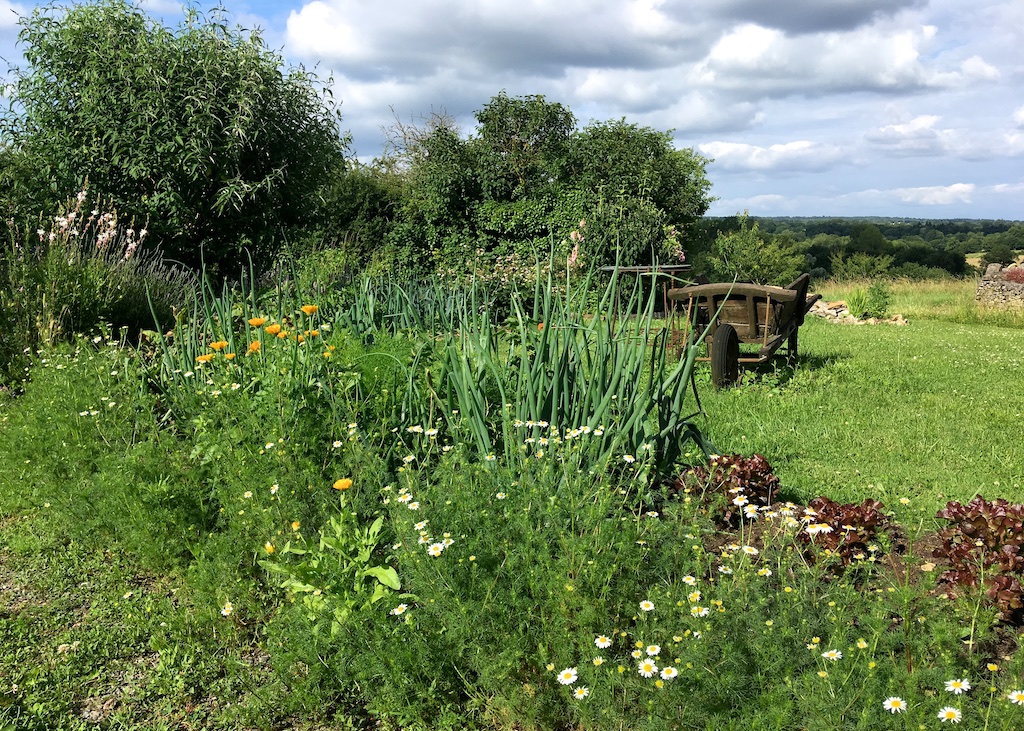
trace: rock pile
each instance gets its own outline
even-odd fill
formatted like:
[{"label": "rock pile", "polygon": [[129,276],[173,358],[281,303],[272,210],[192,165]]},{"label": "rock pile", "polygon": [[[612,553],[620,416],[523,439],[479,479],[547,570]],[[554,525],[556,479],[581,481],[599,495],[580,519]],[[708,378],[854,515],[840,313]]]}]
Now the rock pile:
[{"label": "rock pile", "polygon": [[979,281],[975,298],[980,304],[1003,308],[1024,308],[1024,283],[1009,281],[1006,276],[1008,272],[1024,268],[1024,265],[1014,264],[1004,267],[997,263],[993,263],[988,266],[985,273]]},{"label": "rock pile", "polygon": [[812,307],[808,314],[844,324],[864,325],[869,324],[880,324],[905,325],[909,324],[902,314],[897,314],[890,318],[870,318],[862,319],[852,315],[845,301],[835,301],[829,302],[819,299]]}]

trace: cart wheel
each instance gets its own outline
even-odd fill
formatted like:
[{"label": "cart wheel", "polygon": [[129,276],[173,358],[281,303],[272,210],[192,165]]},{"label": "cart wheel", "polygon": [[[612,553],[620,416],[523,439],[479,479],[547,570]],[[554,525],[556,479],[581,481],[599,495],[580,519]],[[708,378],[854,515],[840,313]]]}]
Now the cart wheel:
[{"label": "cart wheel", "polygon": [[798,359],[798,332],[795,331],[789,336],[787,350],[787,360],[790,365],[795,365]]},{"label": "cart wheel", "polygon": [[737,382],[739,375],[739,338],[733,326],[727,323],[718,325],[713,339],[711,357],[712,380],[715,388],[726,388]]}]

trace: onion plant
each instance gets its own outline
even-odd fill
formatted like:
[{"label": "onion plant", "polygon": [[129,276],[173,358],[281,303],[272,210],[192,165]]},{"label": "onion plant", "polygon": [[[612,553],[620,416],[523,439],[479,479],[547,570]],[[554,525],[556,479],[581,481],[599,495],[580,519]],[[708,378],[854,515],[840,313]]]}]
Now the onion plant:
[{"label": "onion plant", "polygon": [[[511,322],[506,326],[495,325],[486,308],[473,309],[474,297],[464,300],[459,329],[446,334],[442,374],[430,383],[436,394],[451,407],[446,410],[454,429],[460,424],[469,430],[482,457],[503,450],[507,455],[521,447],[532,432],[550,425],[565,429],[583,429],[601,438],[590,442],[599,445],[595,458],[599,462],[621,453],[625,459],[643,447],[656,452],[656,465],[665,468],[680,456],[684,443],[692,439],[705,453],[712,450],[685,412],[699,338],[689,337],[676,362],[669,355],[672,320],[657,322],[654,317],[654,294],[643,298],[639,281],[627,289],[615,274],[601,291],[592,272],[577,282],[567,277],[564,287],[556,287],[549,274],[546,282],[538,281],[531,302],[514,296]],[[597,302],[588,313],[587,302]]]}]

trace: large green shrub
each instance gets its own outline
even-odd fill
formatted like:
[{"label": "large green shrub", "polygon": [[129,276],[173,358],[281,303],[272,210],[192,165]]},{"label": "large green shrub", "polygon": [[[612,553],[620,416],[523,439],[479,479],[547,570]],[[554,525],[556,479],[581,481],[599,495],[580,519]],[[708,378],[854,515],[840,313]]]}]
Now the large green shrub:
[{"label": "large green shrub", "polygon": [[758,284],[784,286],[792,281],[804,271],[807,264],[806,256],[782,236],[765,236],[760,230],[758,222],[749,223],[745,214],[740,220],[741,226],[739,231],[719,234],[711,250],[704,254],[698,262],[698,271],[714,281],[729,281],[734,279]]},{"label": "large green shrub", "polygon": [[236,263],[243,248],[250,250],[258,266],[271,258],[284,232],[300,227],[318,215],[318,193],[331,171],[341,165],[346,139],[340,134],[335,106],[318,92],[316,77],[303,69],[282,69],[282,59],[266,47],[259,32],[230,27],[218,11],[207,17],[190,8],[181,27],[166,28],[125,0],[106,0],[80,5],[47,4],[21,20],[20,42],[27,64],[16,72],[11,94],[15,103],[2,119],[3,175],[9,185],[3,196],[4,215],[43,212],[78,189],[87,177],[92,190],[113,201],[124,218],[149,226],[151,243],[160,245],[167,255],[187,263],[225,266]]},{"label": "large green shrub", "polygon": [[539,96],[512,98],[503,93],[492,98],[477,114],[476,134],[464,139],[443,117],[430,120],[428,129],[412,135],[403,127],[404,136],[416,144],[401,160],[406,164],[404,200],[381,261],[387,268],[410,268],[419,274],[473,275],[497,286],[534,277],[536,261],[546,262],[553,250],[555,264],[642,264],[657,260],[678,262],[683,255],[680,244],[711,202],[705,171],[707,160],[690,149],[675,149],[670,134],[620,121],[594,123],[578,130],[570,109]]}]

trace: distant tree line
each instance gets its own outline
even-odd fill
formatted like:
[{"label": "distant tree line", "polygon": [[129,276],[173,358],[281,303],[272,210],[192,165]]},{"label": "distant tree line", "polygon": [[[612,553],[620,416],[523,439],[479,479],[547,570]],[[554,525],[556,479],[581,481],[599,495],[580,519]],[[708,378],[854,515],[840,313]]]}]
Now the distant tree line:
[{"label": "distant tree line", "polygon": [[794,272],[807,271],[819,278],[862,279],[883,277],[919,279],[966,276],[978,271],[967,261],[968,255],[980,256],[981,269],[990,262],[1009,263],[1024,249],[1024,223],[999,220],[948,220],[853,218],[752,217],[738,215],[733,217],[707,218],[702,220],[699,234],[693,243],[694,257],[698,271],[712,278],[738,278],[765,283],[786,283]]}]

